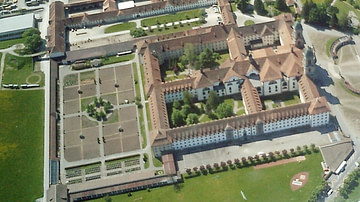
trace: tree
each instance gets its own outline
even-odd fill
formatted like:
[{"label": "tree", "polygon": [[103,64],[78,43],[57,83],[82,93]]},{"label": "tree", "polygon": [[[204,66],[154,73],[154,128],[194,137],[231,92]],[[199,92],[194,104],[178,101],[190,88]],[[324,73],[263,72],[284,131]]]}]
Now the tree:
[{"label": "tree", "polygon": [[208,164],[206,165],[206,169],[210,171],[211,170],[211,166],[212,165]]},{"label": "tree", "polygon": [[246,164],[247,163],[247,159],[244,157],[242,157],[241,160],[243,164]]},{"label": "tree", "polygon": [[214,163],[213,167],[217,169],[219,169],[219,164],[218,163]]},{"label": "tree", "polygon": [[275,151],[275,154],[279,156],[280,154],[280,152],[279,151]]},{"label": "tree", "polygon": [[340,28],[341,29],[343,30],[348,29],[349,25],[349,19],[347,15],[346,14],[342,14],[339,16],[338,23],[338,24]]},{"label": "tree", "polygon": [[197,60],[197,55],[195,54],[195,50],[192,44],[190,43],[186,43],[184,47],[184,55],[186,62],[187,60],[187,64],[188,64],[192,67],[194,67],[195,63]]},{"label": "tree", "polygon": [[112,199],[111,198],[107,193],[105,197],[105,202],[112,202]]},{"label": "tree", "polygon": [[213,61],[213,57],[212,56],[213,52],[208,48],[204,48],[206,49],[204,51],[200,53],[199,57],[201,64],[202,68],[203,67],[209,66]]},{"label": "tree", "polygon": [[173,108],[179,110],[181,109],[181,105],[179,101],[175,100],[173,103]]},{"label": "tree", "polygon": [[241,161],[237,158],[234,159],[235,164],[237,164],[237,166],[240,162]]},{"label": "tree", "polygon": [[185,104],[182,108],[181,112],[183,113],[184,117],[187,117],[189,113],[190,115],[191,111],[191,106],[189,104]]},{"label": "tree", "polygon": [[281,151],[283,152],[282,153],[285,158],[287,155],[287,150],[285,149]]},{"label": "tree", "polygon": [[257,13],[259,15],[263,15],[263,16],[267,14],[266,9],[265,11],[264,5],[262,1],[263,0],[255,0],[254,3],[254,9]]},{"label": "tree", "polygon": [[230,167],[232,165],[232,161],[230,160],[228,160],[227,163]]},{"label": "tree", "polygon": [[195,173],[199,170],[198,169],[197,167],[194,167],[193,170]]},{"label": "tree", "polygon": [[317,7],[316,6],[312,1],[313,0],[306,0],[306,1],[303,6],[302,11],[301,13],[306,22],[308,22],[309,15],[310,11],[313,7]]},{"label": "tree", "polygon": [[289,9],[287,5],[286,4],[285,0],[276,0],[275,4],[275,8],[276,8],[281,11],[288,11]]},{"label": "tree", "polygon": [[26,30],[25,30],[23,34],[22,35],[23,38],[34,35],[40,35],[40,31],[38,29],[34,28],[30,28]]},{"label": "tree", "polygon": [[255,155],[254,157],[258,162],[260,159],[259,155]]},{"label": "tree", "polygon": [[145,31],[143,30],[145,29],[139,28],[134,28],[136,29],[132,29],[130,32],[130,35],[134,37],[135,38],[145,36],[147,35]]},{"label": "tree", "polygon": [[191,169],[186,169],[187,174],[190,175],[191,175],[192,172]]},{"label": "tree", "polygon": [[304,145],[303,148],[306,153],[308,152],[308,146],[306,145]]},{"label": "tree", "polygon": [[199,12],[199,16],[205,16],[206,14],[206,13],[205,9],[200,9]]},{"label": "tree", "polygon": [[315,3],[314,7],[311,8],[309,13],[308,20],[307,22],[324,26],[327,25],[328,19],[328,17],[325,5],[324,4],[316,5]]},{"label": "tree", "polygon": [[178,110],[175,109],[175,111],[174,109],[171,115],[171,120],[173,125],[177,127],[184,125],[184,116],[182,112]]},{"label": "tree", "polygon": [[208,108],[212,109],[216,109],[218,106],[220,102],[220,100],[218,96],[215,91],[210,91],[208,98],[206,102],[207,103],[205,104],[209,106],[206,106],[206,110],[208,110]]},{"label": "tree", "polygon": [[221,163],[221,167],[225,168],[226,167],[226,163],[222,161],[221,161],[220,165]]},{"label": "tree", "polygon": [[200,16],[199,21],[201,24],[205,24],[206,22],[205,17],[204,16]]},{"label": "tree", "polygon": [[193,95],[186,91],[183,93],[183,99],[184,103],[190,106],[194,105],[193,104],[193,102],[194,98]]},{"label": "tree", "polygon": [[316,148],[315,144],[312,144],[310,145],[312,152],[316,152]]},{"label": "tree", "polygon": [[199,123],[199,119],[197,114],[193,113],[192,113],[188,114],[188,115],[186,119],[186,124],[194,124]]},{"label": "tree", "polygon": [[40,50],[41,46],[43,42],[40,36],[40,35],[35,34],[35,35],[28,36],[25,38],[24,45],[25,45],[24,52],[27,53],[34,53]]},{"label": "tree", "polygon": [[233,114],[233,110],[232,106],[229,105],[225,103],[220,104],[217,108],[216,111],[216,112],[220,119],[232,116]]},{"label": "tree", "polygon": [[273,152],[269,152],[269,156],[272,160],[274,157],[274,153]]},{"label": "tree", "polygon": [[332,28],[337,28],[338,26],[338,19],[336,13],[332,13],[331,16],[329,23],[329,26]]},{"label": "tree", "polygon": [[247,11],[247,7],[249,4],[249,0],[235,0],[235,2],[237,6],[238,9],[243,13],[245,13]]},{"label": "tree", "polygon": [[253,161],[253,157],[252,156],[248,156],[248,159],[251,163]]}]

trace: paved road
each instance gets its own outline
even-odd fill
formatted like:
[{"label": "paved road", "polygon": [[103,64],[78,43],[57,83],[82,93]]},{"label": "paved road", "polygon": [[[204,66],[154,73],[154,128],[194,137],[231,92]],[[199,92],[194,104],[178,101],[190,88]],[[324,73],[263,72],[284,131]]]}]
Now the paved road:
[{"label": "paved road", "polygon": [[[339,175],[334,175],[330,177],[328,181],[330,185],[334,192],[330,197],[326,198],[326,201],[333,201],[335,196],[338,194],[338,188],[342,185],[344,180],[347,176],[355,167],[355,162],[360,160],[360,142],[359,131],[351,123],[347,121],[351,114],[346,114],[343,107],[351,107],[349,100],[354,100],[348,94],[344,94],[342,88],[340,91],[332,84],[328,84],[321,87],[325,92],[325,96],[328,98],[330,107],[332,112],[336,117],[339,125],[345,135],[350,136],[353,141],[355,153],[352,156],[347,163],[347,165],[344,172]],[[346,34],[335,30],[325,29],[311,26],[306,24],[302,20],[302,24],[304,29],[304,37],[307,43],[314,46],[316,51],[317,61],[318,65],[322,67],[324,71],[328,72],[328,76],[329,76],[332,82],[338,81],[339,79],[338,73],[341,68],[341,63],[340,66],[332,65],[333,61],[326,55],[324,45],[325,47],[326,40],[322,40],[324,43],[319,43],[319,38],[323,38],[324,39],[332,37],[338,37],[346,35]],[[320,83],[328,83],[325,81],[326,77],[320,77]],[[358,48],[359,47],[355,46],[355,54],[358,55]],[[360,42],[360,39],[354,36],[355,42]],[[330,101],[338,99],[340,100],[337,102],[332,102]],[[359,62],[355,60],[351,62]],[[340,70],[345,72],[345,69]],[[317,38],[313,36],[319,36]]]},{"label": "paved road", "polygon": [[273,137],[273,139],[264,140],[256,141],[248,143],[238,146],[231,146],[200,152],[184,155],[182,160],[178,162],[180,172],[185,172],[186,168],[192,168],[196,166],[211,164],[215,163],[219,163],[222,161],[226,162],[229,159],[233,161],[236,157],[240,159],[243,157],[254,156],[260,152],[268,153],[270,152],[281,151],[284,149],[296,148],[298,146],[309,145],[313,143],[318,146],[330,143],[330,139],[327,133],[323,134],[317,131],[310,131],[281,137]]}]

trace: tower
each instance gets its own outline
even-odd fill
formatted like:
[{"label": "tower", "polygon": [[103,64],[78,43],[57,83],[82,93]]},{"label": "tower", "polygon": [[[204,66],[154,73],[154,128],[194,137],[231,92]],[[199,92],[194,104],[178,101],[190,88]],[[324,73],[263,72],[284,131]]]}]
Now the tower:
[{"label": "tower", "polygon": [[312,79],[314,79],[316,74],[315,73],[315,68],[316,58],[313,47],[307,46],[306,46],[304,51],[303,53],[304,55],[303,60],[304,74],[305,74]]},{"label": "tower", "polygon": [[299,21],[295,21],[295,23],[293,25],[293,31],[292,35],[293,41],[296,47],[301,49],[304,48],[304,43],[305,45],[304,39],[302,34],[303,30],[301,23]]}]

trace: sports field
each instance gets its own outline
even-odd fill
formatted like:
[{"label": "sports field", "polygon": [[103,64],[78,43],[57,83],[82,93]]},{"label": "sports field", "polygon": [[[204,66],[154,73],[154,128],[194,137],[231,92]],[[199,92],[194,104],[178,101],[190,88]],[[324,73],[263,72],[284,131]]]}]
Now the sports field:
[{"label": "sports field", "polygon": [[[263,169],[255,170],[251,167],[225,171],[220,173],[197,177],[189,179],[185,179],[185,183],[179,185],[181,187],[169,186],[151,189],[151,192],[145,191],[133,192],[131,197],[125,194],[112,197],[112,202],[137,201],[208,201],[245,201],[241,194],[242,190],[248,201],[275,201],[279,202],[284,201],[307,201],[315,187],[321,182],[322,176],[322,171],[320,163],[322,159],[320,152],[306,156],[307,160],[300,162],[296,162]],[[291,177],[300,172],[309,172],[309,180],[305,186],[295,191],[291,190],[290,185]],[[104,201],[104,199],[98,199],[97,202]]]},{"label": "sports field", "polygon": [[35,201],[35,199],[42,197],[43,171],[43,112],[44,105],[43,101],[44,95],[43,90],[19,91],[0,91],[0,191],[0,201]]}]

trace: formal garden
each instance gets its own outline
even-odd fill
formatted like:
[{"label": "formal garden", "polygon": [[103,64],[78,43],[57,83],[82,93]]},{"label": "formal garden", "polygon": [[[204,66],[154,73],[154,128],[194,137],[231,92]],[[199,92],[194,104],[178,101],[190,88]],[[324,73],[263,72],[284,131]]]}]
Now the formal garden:
[{"label": "formal garden", "polygon": [[109,100],[108,102],[101,97],[99,98],[95,97],[92,103],[91,103],[86,106],[86,110],[89,116],[94,119],[100,121],[106,121],[109,117],[111,114],[113,107]]},{"label": "formal garden", "polygon": [[[189,169],[183,174],[184,182],[169,186],[128,193],[111,197],[111,201],[134,201],[138,200],[145,201],[242,201],[268,201],[270,196],[278,201],[316,201],[319,196],[325,193],[327,186],[326,182],[322,178],[323,172],[320,164],[322,157],[318,149],[312,144],[310,147],[306,145],[302,147],[299,146],[295,149],[271,152],[263,155],[257,155],[253,157],[245,157],[238,159],[230,159],[211,165],[203,165]],[[300,189],[293,191],[290,187],[292,177],[299,172],[309,172],[309,177],[308,182]],[[261,164],[265,165],[280,161],[289,160],[297,156],[304,156],[306,160],[297,162],[291,162],[259,169],[254,169],[256,166]],[[104,201],[104,199],[97,199],[96,201]],[[209,195],[209,190],[217,190],[210,193]],[[109,196],[105,198],[109,200]]]},{"label": "formal garden", "polygon": [[187,92],[184,92],[184,97],[182,101],[175,101],[172,103],[167,105],[168,114],[170,122],[172,127],[177,127],[194,124],[201,123],[224,118],[237,115],[241,115],[245,114],[245,110],[242,101],[239,97],[219,97],[215,91],[210,91],[209,96],[207,100],[202,102],[194,102],[194,96]]}]

